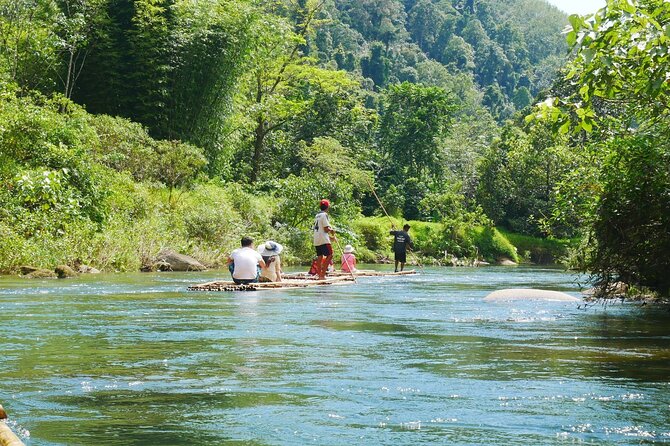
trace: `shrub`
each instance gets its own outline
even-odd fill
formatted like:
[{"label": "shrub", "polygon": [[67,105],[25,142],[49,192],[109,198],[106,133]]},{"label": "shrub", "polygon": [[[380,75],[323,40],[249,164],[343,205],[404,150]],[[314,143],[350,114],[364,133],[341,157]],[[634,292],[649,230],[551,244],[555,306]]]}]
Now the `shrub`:
[{"label": "shrub", "polygon": [[478,227],[473,228],[468,232],[471,237],[474,245],[478,250],[479,255],[489,262],[497,261],[503,258],[507,258],[516,262],[520,261],[517,250],[501,232],[494,228],[489,226]]}]

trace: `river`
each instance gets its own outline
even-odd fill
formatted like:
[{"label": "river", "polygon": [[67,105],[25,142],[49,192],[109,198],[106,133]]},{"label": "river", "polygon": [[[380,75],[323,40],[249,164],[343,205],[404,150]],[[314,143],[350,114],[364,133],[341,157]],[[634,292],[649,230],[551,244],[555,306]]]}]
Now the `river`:
[{"label": "river", "polygon": [[572,302],[484,303],[483,296],[496,289],[533,286],[579,295],[575,277],[558,269],[535,267],[489,267],[476,269],[429,269],[424,275],[359,279],[359,285],[243,293],[188,293],[185,286],[223,276],[221,272],[99,275],[61,281],[36,281],[7,277],[0,278],[0,400],[12,417],[11,425],[28,446],[77,445],[437,445],[670,444],[670,313],[667,309],[629,304],[587,306]]}]

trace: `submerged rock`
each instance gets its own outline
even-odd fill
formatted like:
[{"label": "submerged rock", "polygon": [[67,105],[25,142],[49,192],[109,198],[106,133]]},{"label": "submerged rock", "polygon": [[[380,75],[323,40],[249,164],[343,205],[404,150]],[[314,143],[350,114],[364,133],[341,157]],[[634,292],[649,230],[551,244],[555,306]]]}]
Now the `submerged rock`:
[{"label": "submerged rock", "polygon": [[82,274],[99,274],[100,270],[90,266],[81,264],[77,267],[77,271]]},{"label": "submerged rock", "polygon": [[24,275],[23,277],[31,279],[53,279],[57,278],[57,276],[55,272],[51,270],[42,269],[38,269],[34,271],[33,271],[28,274]]},{"label": "submerged rock", "polygon": [[55,272],[58,278],[62,279],[67,278],[72,278],[78,276],[77,272],[73,270],[73,269],[66,265],[60,265],[55,268]]},{"label": "submerged rock", "polygon": [[154,266],[158,271],[202,271],[206,269],[206,267],[192,257],[167,249],[160,252],[157,257]]},{"label": "submerged rock", "polygon": [[580,299],[565,293],[556,291],[532,289],[505,289],[503,290],[498,290],[491,293],[484,298],[484,301],[493,302],[523,300],[550,301],[580,301]]}]

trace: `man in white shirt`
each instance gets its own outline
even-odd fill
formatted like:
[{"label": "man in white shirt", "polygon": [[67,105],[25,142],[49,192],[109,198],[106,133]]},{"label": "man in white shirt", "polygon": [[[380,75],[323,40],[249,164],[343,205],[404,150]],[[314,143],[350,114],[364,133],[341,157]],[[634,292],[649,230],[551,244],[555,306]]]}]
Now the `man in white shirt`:
[{"label": "man in white shirt", "polygon": [[320,201],[320,212],[316,214],[314,228],[314,244],[317,256],[317,269],[319,280],[325,279],[328,266],[332,260],[333,252],[331,242],[331,237],[335,241],[335,232],[330,225],[327,213],[329,212],[330,203],[326,198]]},{"label": "man in white shirt", "polygon": [[228,259],[229,270],[231,271],[233,281],[239,285],[244,284],[255,283],[259,281],[259,267],[262,268],[266,266],[260,254],[253,248],[253,240],[249,237],[243,237],[241,241],[241,248],[234,250]]}]

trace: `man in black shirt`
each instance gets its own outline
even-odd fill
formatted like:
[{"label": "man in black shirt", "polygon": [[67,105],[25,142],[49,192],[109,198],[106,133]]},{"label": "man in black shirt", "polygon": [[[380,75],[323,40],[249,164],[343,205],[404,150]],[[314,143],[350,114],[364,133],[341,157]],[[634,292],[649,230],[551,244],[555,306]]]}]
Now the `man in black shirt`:
[{"label": "man in black shirt", "polygon": [[413,249],[413,245],[410,237],[408,233],[411,225],[405,224],[402,231],[395,230],[391,230],[390,234],[394,236],[394,241],[393,248],[395,256],[395,272],[398,272],[398,265],[400,262],[400,271],[404,271],[404,266],[406,262],[407,248]]}]

